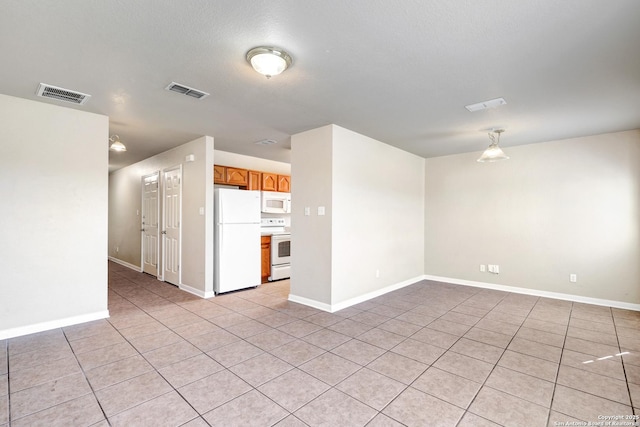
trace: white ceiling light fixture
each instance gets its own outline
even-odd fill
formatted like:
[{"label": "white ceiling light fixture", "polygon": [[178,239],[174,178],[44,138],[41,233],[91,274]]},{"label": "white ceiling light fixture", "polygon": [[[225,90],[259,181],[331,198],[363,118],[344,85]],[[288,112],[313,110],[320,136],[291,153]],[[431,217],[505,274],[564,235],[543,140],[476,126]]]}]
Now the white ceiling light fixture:
[{"label": "white ceiling light fixture", "polygon": [[287,52],[280,48],[261,46],[252,49],[247,52],[246,57],[247,60],[258,73],[265,75],[268,79],[285,71],[292,63],[292,58]]},{"label": "white ceiling light fixture", "polygon": [[506,131],[503,129],[495,129],[488,133],[489,138],[491,142],[489,146],[477,160],[479,162],[493,162],[501,160],[505,160],[510,159],[502,150],[499,146],[500,134]]},{"label": "white ceiling light fixture", "polygon": [[110,150],[114,151],[121,152],[127,151],[126,147],[120,140],[120,139],[118,135],[113,135],[109,138],[110,146]]}]

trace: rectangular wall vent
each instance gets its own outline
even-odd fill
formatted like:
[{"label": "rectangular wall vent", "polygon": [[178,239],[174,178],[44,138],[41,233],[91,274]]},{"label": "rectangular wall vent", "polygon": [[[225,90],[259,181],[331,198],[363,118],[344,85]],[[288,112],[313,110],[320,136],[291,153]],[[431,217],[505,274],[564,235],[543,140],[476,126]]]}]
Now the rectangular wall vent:
[{"label": "rectangular wall vent", "polygon": [[481,102],[474,104],[464,106],[468,111],[473,112],[479,111],[491,108],[495,108],[504,105],[506,105],[506,101],[502,98],[498,98],[490,100]]},{"label": "rectangular wall vent", "polygon": [[199,90],[174,82],[172,82],[164,89],[171,91],[179,93],[198,99],[202,99],[210,94],[203,91]]},{"label": "rectangular wall vent", "polygon": [[91,96],[87,94],[62,88],[47,84],[40,83],[36,92],[37,96],[54,99],[66,102],[68,102],[80,105],[84,105],[88,101]]}]

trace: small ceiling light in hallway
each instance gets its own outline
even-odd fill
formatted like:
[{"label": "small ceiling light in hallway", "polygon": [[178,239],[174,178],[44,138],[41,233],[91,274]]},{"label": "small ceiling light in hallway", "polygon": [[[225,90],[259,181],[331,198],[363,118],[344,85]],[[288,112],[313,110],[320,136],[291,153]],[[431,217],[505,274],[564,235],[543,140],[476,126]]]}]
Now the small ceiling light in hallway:
[{"label": "small ceiling light in hallway", "polygon": [[509,158],[502,150],[499,146],[500,134],[506,131],[503,129],[495,129],[488,133],[491,143],[487,149],[483,153],[477,161],[480,162],[492,162],[509,159]]},{"label": "small ceiling light in hallway", "polygon": [[275,47],[270,47],[260,46],[252,49],[247,52],[246,59],[258,73],[265,75],[268,78],[279,74],[286,70],[292,63],[292,58],[287,52],[282,49]]},{"label": "small ceiling light in hallway", "polygon": [[119,136],[117,135],[113,135],[109,138],[110,144],[110,150],[115,151],[122,152],[127,151],[126,147],[120,140]]}]

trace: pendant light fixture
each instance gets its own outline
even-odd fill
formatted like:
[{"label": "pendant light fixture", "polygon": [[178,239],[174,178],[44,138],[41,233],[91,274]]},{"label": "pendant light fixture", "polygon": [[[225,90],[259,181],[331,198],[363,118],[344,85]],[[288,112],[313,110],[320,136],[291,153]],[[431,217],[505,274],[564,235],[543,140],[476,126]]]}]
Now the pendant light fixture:
[{"label": "pendant light fixture", "polygon": [[113,135],[109,138],[110,144],[110,150],[115,151],[122,152],[127,151],[126,147],[120,140],[119,136],[117,135]]},{"label": "pendant light fixture", "polygon": [[275,47],[260,46],[252,49],[247,52],[246,57],[247,60],[258,73],[265,75],[268,79],[285,71],[292,63],[292,58],[287,52],[282,49]]},{"label": "pendant light fixture", "polygon": [[502,150],[499,146],[500,134],[506,131],[503,129],[495,129],[488,133],[489,138],[491,142],[489,146],[477,160],[479,162],[493,162],[501,160],[505,160],[510,159]]}]

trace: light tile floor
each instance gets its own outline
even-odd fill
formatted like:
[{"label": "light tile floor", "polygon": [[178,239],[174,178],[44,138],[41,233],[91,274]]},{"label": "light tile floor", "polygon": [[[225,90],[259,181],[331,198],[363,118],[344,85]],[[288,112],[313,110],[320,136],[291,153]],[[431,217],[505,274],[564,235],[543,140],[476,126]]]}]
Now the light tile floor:
[{"label": "light tile floor", "polygon": [[611,308],[425,281],[332,314],[287,301],[289,281],[274,282],[260,287],[203,300],[147,276],[111,263],[109,267],[109,319],[0,341],[0,427],[43,426],[342,426],[556,426],[558,422],[600,422],[605,417],[630,417],[640,414],[640,313]]}]

